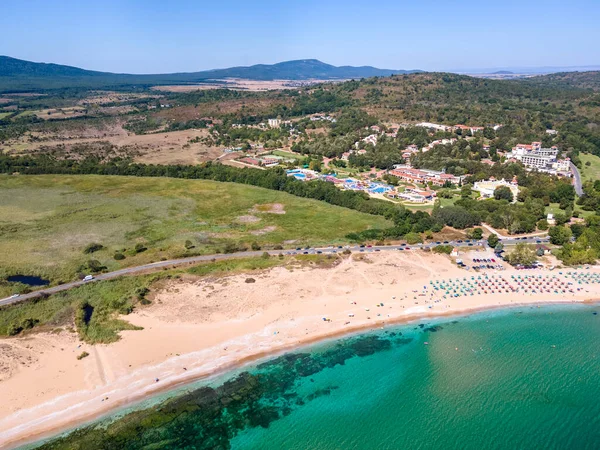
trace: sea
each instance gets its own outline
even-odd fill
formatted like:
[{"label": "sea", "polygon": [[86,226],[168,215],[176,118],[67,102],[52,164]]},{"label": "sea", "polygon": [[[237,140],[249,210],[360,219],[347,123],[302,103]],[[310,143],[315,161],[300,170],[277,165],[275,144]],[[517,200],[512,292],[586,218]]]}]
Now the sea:
[{"label": "sea", "polygon": [[121,449],[445,449],[600,449],[600,304],[509,308],[466,316],[400,325],[325,342],[265,360],[209,381],[197,382],[150,403],[146,402],[112,416],[36,445],[42,448]]}]

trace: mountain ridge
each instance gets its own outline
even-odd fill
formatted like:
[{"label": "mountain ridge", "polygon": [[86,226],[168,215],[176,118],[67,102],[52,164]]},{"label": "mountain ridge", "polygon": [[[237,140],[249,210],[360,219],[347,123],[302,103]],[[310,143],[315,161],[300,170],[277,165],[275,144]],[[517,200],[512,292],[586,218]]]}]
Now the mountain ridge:
[{"label": "mountain ridge", "polygon": [[122,86],[139,84],[144,85],[178,83],[192,83],[227,78],[240,78],[261,81],[280,79],[299,81],[312,79],[327,80],[337,80],[422,72],[418,70],[401,70],[381,69],[370,66],[334,66],[315,59],[307,59],[287,61],[274,64],[260,64],[208,70],[195,72],[182,72],[162,74],[135,74],[104,72],[84,69],[72,66],[50,63],[40,63],[0,55],[0,90],[13,89],[26,89],[33,90],[72,87],[99,87]]}]

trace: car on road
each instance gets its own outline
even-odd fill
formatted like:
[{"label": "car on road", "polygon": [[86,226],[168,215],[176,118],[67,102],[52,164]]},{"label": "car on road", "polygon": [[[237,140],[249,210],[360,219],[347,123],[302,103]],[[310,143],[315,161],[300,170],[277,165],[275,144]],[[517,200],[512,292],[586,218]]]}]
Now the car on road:
[{"label": "car on road", "polygon": [[9,297],[11,299],[20,297],[20,294],[17,293],[12,295]]},{"label": "car on road", "polygon": [[86,281],[91,281],[95,278],[91,275],[86,275],[83,279],[83,281],[88,282]]}]

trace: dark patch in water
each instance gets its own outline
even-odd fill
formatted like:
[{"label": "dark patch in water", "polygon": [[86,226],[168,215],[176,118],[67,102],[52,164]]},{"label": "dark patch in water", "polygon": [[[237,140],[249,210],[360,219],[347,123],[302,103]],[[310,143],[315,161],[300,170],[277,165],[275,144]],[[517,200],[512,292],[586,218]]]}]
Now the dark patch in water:
[{"label": "dark patch in water", "polygon": [[444,328],[440,325],[435,325],[424,329],[423,331],[426,332],[436,332],[441,330]]},{"label": "dark patch in water", "polygon": [[304,382],[313,381],[309,376],[325,369],[345,364],[348,359],[367,356],[412,342],[411,338],[390,338],[374,335],[367,335],[344,340],[321,352],[287,354],[259,365],[253,370],[244,372],[215,388],[203,387],[170,399],[152,408],[132,412],[111,423],[92,424],[42,445],[41,449],[81,449],[94,448],[128,450],[148,448],[159,449],[185,448],[204,449],[231,449],[231,439],[246,428],[260,427],[268,428],[272,422],[290,414],[295,409],[314,399],[331,394],[338,386],[327,386],[303,397],[297,393],[298,386]]},{"label": "dark patch in water", "polygon": [[329,387],[321,389],[318,390],[311,394],[307,395],[307,400],[311,401],[319,397],[325,396],[329,396],[331,394],[332,390],[338,389],[340,387],[338,386],[329,386]]},{"label": "dark patch in water", "polygon": [[37,276],[19,275],[15,275],[13,276],[9,276],[6,281],[10,282],[21,283],[30,286],[46,286],[50,284],[50,281]]},{"label": "dark patch in water", "polygon": [[83,307],[83,321],[87,326],[90,323],[92,316],[94,312],[94,307],[88,303],[86,303]]}]

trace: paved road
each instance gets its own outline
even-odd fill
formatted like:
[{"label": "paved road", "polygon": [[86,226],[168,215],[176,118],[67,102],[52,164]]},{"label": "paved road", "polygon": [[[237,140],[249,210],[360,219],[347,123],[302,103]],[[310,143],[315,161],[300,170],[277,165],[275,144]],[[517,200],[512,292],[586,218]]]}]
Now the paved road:
[{"label": "paved road", "polygon": [[[248,251],[229,254],[220,254],[196,256],[187,258],[157,262],[134,267],[126,268],[111,272],[97,275],[92,281],[76,281],[52,287],[45,288],[26,294],[11,297],[0,300],[0,306],[16,303],[37,297],[41,294],[53,294],[71,289],[98,280],[108,280],[126,275],[130,275],[187,265],[209,261],[261,256],[265,251]],[[273,256],[281,254],[287,255],[304,254],[333,254],[348,249],[353,252],[369,252],[398,250],[409,251],[414,249],[431,248],[441,244],[452,245],[456,247],[481,246],[487,246],[487,240],[476,240],[433,242],[423,244],[409,245],[367,246],[334,246],[315,248],[276,250],[270,250],[266,252]],[[503,244],[508,245],[521,242],[536,243],[545,243],[549,242],[549,237],[528,237],[526,238],[501,238]]]},{"label": "paved road", "polygon": [[573,172],[574,186],[577,196],[582,196],[583,194],[582,184],[581,177],[580,173],[577,167],[572,162],[570,163],[571,169],[572,174]]}]

